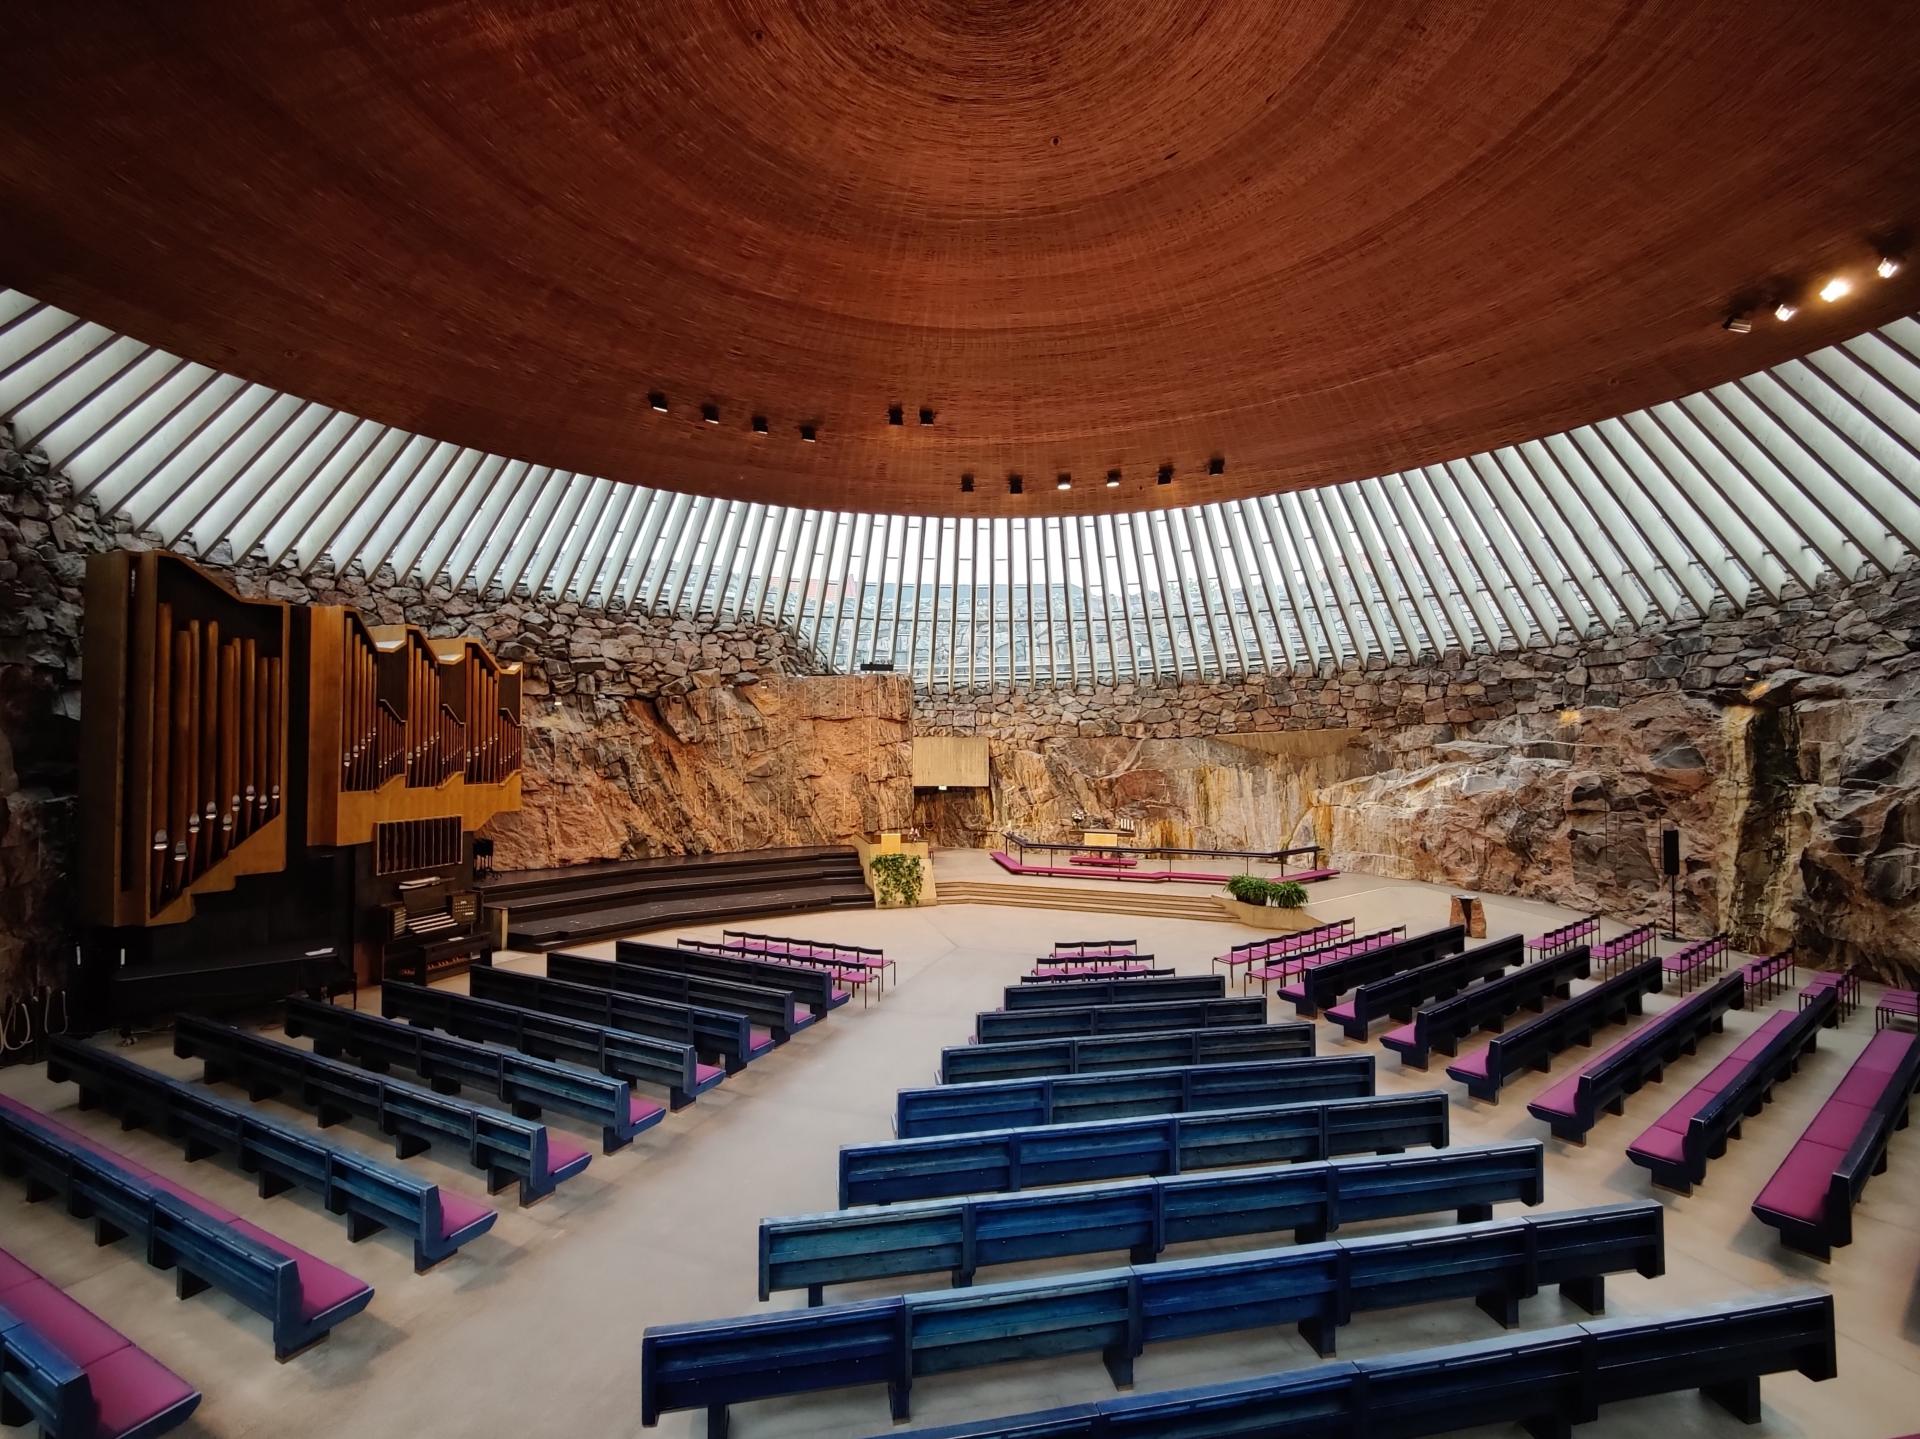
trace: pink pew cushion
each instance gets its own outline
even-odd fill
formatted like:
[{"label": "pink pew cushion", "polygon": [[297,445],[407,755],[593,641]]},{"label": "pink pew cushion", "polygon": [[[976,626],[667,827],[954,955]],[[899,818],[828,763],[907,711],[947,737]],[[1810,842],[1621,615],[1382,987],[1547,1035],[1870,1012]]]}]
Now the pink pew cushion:
[{"label": "pink pew cushion", "polygon": [[1279,991],[1279,997],[1288,1001],[1303,1001],[1307,998],[1305,988],[1300,985],[1288,985]]},{"label": "pink pew cushion", "polygon": [[1381,1037],[1383,1044],[1413,1047],[1417,1041],[1417,1022],[1404,1025],[1391,1030]]},{"label": "pink pew cushion", "polygon": [[[723,1076],[725,1071],[722,1067],[696,1063],[695,1068],[695,1078],[696,1084],[704,1084],[718,1076]],[[754,1036],[756,1042],[760,1036],[757,1031]],[[755,1052],[759,1052],[757,1046]]]},{"label": "pink pew cushion", "polygon": [[237,1219],[230,1221],[234,1230],[295,1261],[301,1283],[301,1317],[310,1319],[336,1306],[366,1294],[369,1287],[364,1281],[290,1244],[246,1221]]},{"label": "pink pew cushion", "polygon": [[1349,1001],[1330,1008],[1325,1011],[1327,1017],[1332,1020],[1344,1022],[1354,1020],[1356,1012],[1356,1001]]},{"label": "pink pew cushion", "polygon": [[1891,1074],[1899,1065],[1910,1048],[1920,1041],[1916,1036],[1894,1030],[1880,1030],[1871,1040],[1855,1064],[1855,1068],[1878,1074]]},{"label": "pink pew cushion", "polygon": [[1758,1207],[1811,1222],[1821,1219],[1831,1176],[1845,1158],[1845,1150],[1802,1138],[1779,1167],[1755,1201]]},{"label": "pink pew cushion", "polygon": [[32,1326],[73,1363],[83,1368],[128,1343],[116,1330],[47,1281],[39,1278],[11,1290],[5,1306]]},{"label": "pink pew cushion", "polygon": [[766,1052],[775,1046],[771,1032],[765,1029],[755,1027],[750,1029],[749,1035],[750,1055],[756,1056]]},{"label": "pink pew cushion", "polygon": [[663,1106],[630,1091],[628,1124],[636,1124],[660,1116],[664,1113]]},{"label": "pink pew cushion", "polygon": [[1645,1154],[1651,1157],[1672,1162],[1679,1162],[1684,1159],[1684,1125],[1677,1129],[1667,1127],[1663,1118],[1661,1122],[1643,1132],[1628,1147],[1630,1153]]},{"label": "pink pew cushion", "polygon": [[39,1277],[36,1272],[4,1251],[0,1251],[0,1296],[18,1285],[37,1281]]},{"label": "pink pew cushion", "polygon": [[1580,1074],[1577,1071],[1544,1091],[1534,1099],[1529,1107],[1545,1108],[1556,1113],[1571,1115],[1576,1114],[1575,1103]]},{"label": "pink pew cushion", "polygon": [[192,1399],[197,1391],[143,1350],[129,1343],[86,1367],[97,1408],[97,1439],[113,1439]]},{"label": "pink pew cushion", "polygon": [[591,1157],[590,1151],[569,1137],[563,1136],[549,1127],[548,1132],[548,1152],[550,1168],[557,1175],[562,1176],[586,1165]]},{"label": "pink pew cushion", "polygon": [[1448,1072],[1458,1071],[1483,1077],[1489,1073],[1490,1050],[1485,1046],[1466,1055],[1461,1056],[1447,1066]]},{"label": "pink pew cushion", "polygon": [[443,1186],[440,1190],[442,1214],[441,1238],[449,1238],[465,1229],[494,1215],[494,1210],[489,1206]]}]

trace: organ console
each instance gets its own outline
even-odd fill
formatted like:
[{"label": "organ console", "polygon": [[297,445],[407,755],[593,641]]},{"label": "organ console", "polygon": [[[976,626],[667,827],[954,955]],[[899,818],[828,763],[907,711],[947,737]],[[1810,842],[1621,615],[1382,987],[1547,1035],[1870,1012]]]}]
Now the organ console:
[{"label": "organ console", "polygon": [[[405,947],[440,946],[431,956],[410,954],[409,968],[424,973],[482,942],[469,886],[474,830],[521,803],[520,674],[472,638],[434,639],[415,626],[372,626],[354,609],[246,599],[189,560],[161,552],[111,552],[89,562],[82,723],[82,906],[95,962],[74,989],[115,1020],[201,1001],[282,996],[296,973],[304,987],[328,965],[374,979],[397,937]],[[396,933],[392,905],[410,917]]]}]

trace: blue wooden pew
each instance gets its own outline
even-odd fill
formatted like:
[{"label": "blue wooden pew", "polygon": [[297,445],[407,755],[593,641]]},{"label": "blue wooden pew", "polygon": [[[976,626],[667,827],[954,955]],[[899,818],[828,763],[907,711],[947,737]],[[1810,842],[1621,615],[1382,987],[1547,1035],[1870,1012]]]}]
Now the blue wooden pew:
[{"label": "blue wooden pew", "polygon": [[614,947],[616,962],[630,964],[789,993],[806,1012],[801,1018],[809,1022],[823,1017],[830,1010],[849,1002],[851,991],[840,988],[831,971],[790,963],[702,953],[643,941],[619,940]]},{"label": "blue wooden pew", "polygon": [[44,1439],[152,1439],[182,1424],[201,1402],[201,1393],[86,1307],[0,1248],[0,1425],[37,1424]]},{"label": "blue wooden pew", "polygon": [[773,1035],[755,1029],[743,1013],[662,1001],[552,979],[488,965],[469,970],[469,990],[473,997],[692,1046],[701,1058],[722,1064],[728,1073],[736,1073],[749,1062],[774,1049]]},{"label": "blue wooden pew", "polygon": [[1836,1375],[1832,1295],[1806,1291],[1665,1315],[1593,1322],[1462,1344],[1297,1369],[1250,1380],[1116,1398],[1015,1416],[888,1434],[884,1439],[1251,1439],[1255,1436],[1297,1435],[1317,1439],[1409,1439],[1514,1423],[1535,1436],[1566,1436],[1574,1424],[1596,1419],[1603,1404],[1695,1389],[1741,1421],[1759,1421],[1761,1376],[1796,1371],[1817,1382]]},{"label": "blue wooden pew", "polygon": [[1445,1093],[1424,1092],[1178,1115],[1159,1115],[841,1147],[839,1158],[839,1205],[868,1204],[978,1193],[1011,1192],[1043,1185],[1076,1184],[1107,1179],[1174,1174],[1205,1168],[1325,1159],[1342,1155],[1392,1153],[1415,1147],[1446,1148],[1449,1136],[1449,1106]]},{"label": "blue wooden pew", "polygon": [[1573,980],[1587,978],[1591,970],[1590,951],[1583,945],[1468,988],[1451,998],[1425,1004],[1416,1011],[1411,1022],[1381,1036],[1383,1046],[1399,1053],[1405,1066],[1426,1070],[1433,1052],[1454,1057],[1461,1039],[1481,1029],[1500,1029],[1507,1018],[1524,1007],[1540,1013],[1550,997],[1568,998]]},{"label": "blue wooden pew", "polygon": [[1466,933],[1464,925],[1452,925],[1302,969],[1279,993],[1281,998],[1292,1002],[1298,1015],[1311,1018],[1342,994],[1356,986],[1429,964],[1464,948]]},{"label": "blue wooden pew", "polygon": [[437,1093],[455,1093],[467,1085],[495,1095],[518,1117],[537,1120],[548,1107],[600,1125],[604,1152],[613,1153],[664,1118],[664,1108],[635,1094],[624,1081],[442,1034],[331,1004],[294,998],[286,1001],[283,1029],[289,1037],[310,1039],[315,1052],[327,1058],[348,1057],[376,1073],[397,1065],[422,1076]]},{"label": "blue wooden pew", "polygon": [[1726,1010],[1745,1007],[1745,979],[1733,971],[1640,1026],[1610,1048],[1534,1098],[1527,1106],[1531,1114],[1548,1122],[1555,1137],[1580,1143],[1605,1112],[1623,1113],[1625,1098],[1650,1080],[1658,1082],[1668,1064],[1695,1051],[1702,1040],[1723,1029]]},{"label": "blue wooden pew", "polygon": [[[894,1419],[907,1418],[913,1378],[1036,1357],[1099,1352],[1117,1386],[1131,1386],[1135,1359],[1152,1343],[1292,1323],[1321,1356],[1333,1353],[1336,1331],[1356,1314],[1446,1298],[1469,1298],[1505,1328],[1518,1323],[1518,1303],[1550,1284],[1589,1313],[1603,1308],[1605,1276],[1628,1271],[1654,1278],[1664,1271],[1663,1207],[1647,1202],[1495,1220],[1462,1226],[1016,1281],[957,1291],[927,1291],[891,1299],[646,1329],[642,1349],[642,1424],[655,1425],[664,1412],[705,1408],[711,1433],[726,1434],[731,1403],[878,1382],[887,1384]],[[839,1355],[858,1355],[858,1362],[834,1364]]]},{"label": "blue wooden pew", "polygon": [[330,1213],[344,1216],[353,1243],[389,1227],[413,1240],[415,1270],[422,1273],[492,1227],[497,1216],[491,1208],[325,1138],[209,1094],[204,1088],[163,1075],[126,1058],[68,1038],[55,1037],[51,1042],[46,1072],[54,1082],[73,1082],[79,1089],[81,1110],[99,1106],[120,1118],[124,1129],[143,1127],[177,1141],[189,1163],[217,1153],[232,1155],[242,1168],[255,1174],[263,1199],[297,1186],[319,1195]]},{"label": "blue wooden pew", "polygon": [[25,1179],[28,1201],[59,1197],[75,1217],[92,1220],[99,1245],[132,1236],[153,1268],[175,1271],[177,1296],[183,1300],[213,1287],[270,1321],[276,1356],[283,1361],[327,1336],[333,1326],[365,1309],[374,1292],[366,1283],[23,1104],[0,1096],[0,1172]]},{"label": "blue wooden pew", "polygon": [[1370,1054],[1257,1061],[1239,1064],[1155,1068],[1072,1076],[1006,1079],[899,1091],[893,1131],[904,1138],[1088,1121],[1137,1115],[1175,1114],[1371,1095],[1374,1090],[1374,1059]]},{"label": "blue wooden pew", "polygon": [[1267,1059],[1310,1057],[1316,1050],[1315,1026],[1302,1022],[1225,1028],[1180,1030],[983,1045],[977,1044],[943,1048],[938,1079],[943,1083],[964,1083],[998,1079],[1109,1072],[1117,1070],[1173,1066],[1239,1063]]},{"label": "blue wooden pew", "polygon": [[1524,960],[1525,937],[1515,934],[1359,985],[1347,1001],[1326,1008],[1325,1017],[1339,1025],[1348,1039],[1365,1042],[1372,1023],[1389,1016],[1404,1020],[1412,1019],[1415,1008],[1426,1001],[1448,998],[1474,983],[1496,976]]},{"label": "blue wooden pew", "polygon": [[1460,1057],[1446,1067],[1446,1074],[1464,1084],[1472,1097],[1496,1103],[1506,1080],[1525,1070],[1549,1071],[1554,1056],[1570,1046],[1589,1044],[1597,1031],[1642,1013],[1644,995],[1658,992],[1664,983],[1658,955],[1650,957],[1572,998],[1565,1003],[1496,1037],[1478,1051]]},{"label": "blue wooden pew", "polygon": [[1543,1145],[1529,1142],[1371,1158],[1351,1158],[986,1196],[970,1196],[761,1220],[759,1231],[759,1290],[762,1301],[778,1290],[806,1288],[810,1305],[819,1305],[826,1285],[950,1270],[955,1288],[970,1285],[978,1268],[999,1264],[1125,1250],[1135,1264],[1149,1263],[1170,1244],[1293,1231],[1296,1243],[1320,1242],[1344,1223],[1452,1212],[1462,1224],[1491,1218],[1495,1202],[1541,1203],[1543,1196]]},{"label": "blue wooden pew", "polygon": [[1267,1005],[1264,996],[982,1012],[976,1015],[975,1040],[987,1044],[1202,1028],[1246,1027],[1266,1023]]},{"label": "blue wooden pew", "polygon": [[769,1034],[776,1044],[784,1044],[792,1035],[816,1023],[822,1012],[811,1009],[786,990],[641,965],[637,963],[607,961],[555,950],[547,955],[547,975],[551,980],[603,989],[673,1003],[692,1005],[744,1015],[752,1026]]},{"label": "blue wooden pew", "polygon": [[725,1069],[701,1064],[693,1046],[433,988],[387,979],[380,989],[383,1016],[547,1059],[570,1061],[633,1084],[656,1086],[668,1091],[670,1108],[677,1111],[724,1080]]},{"label": "blue wooden pew", "polygon": [[197,1016],[180,1016],[175,1021],[174,1052],[178,1057],[202,1059],[207,1083],[229,1080],[246,1088],[254,1101],[280,1093],[316,1114],[322,1128],[355,1115],[373,1122],[392,1139],[400,1159],[423,1152],[436,1142],[451,1142],[463,1150],[469,1163],[486,1175],[489,1193],[497,1193],[518,1180],[521,1205],[536,1203],[589,1165],[589,1151],[540,1124],[383,1076]]},{"label": "blue wooden pew", "polygon": [[1225,996],[1225,980],[1220,974],[1148,976],[1072,980],[1036,985],[1016,984],[1003,988],[1003,1008],[1009,1011],[1048,1008],[1080,1008],[1104,1004],[1142,1004],[1162,1001],[1219,999]]}]

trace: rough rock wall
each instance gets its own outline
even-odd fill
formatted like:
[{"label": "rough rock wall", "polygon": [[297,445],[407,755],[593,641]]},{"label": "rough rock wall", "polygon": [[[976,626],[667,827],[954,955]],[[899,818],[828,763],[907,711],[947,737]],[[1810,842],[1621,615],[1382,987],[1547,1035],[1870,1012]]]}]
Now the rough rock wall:
[{"label": "rough rock wall", "polygon": [[918,732],[988,736],[993,787],[918,796],[915,819],[937,844],[993,844],[1007,827],[1049,839],[1070,830],[1074,813],[1131,818],[1147,842],[1258,848],[1317,839],[1343,867],[1558,901],[1636,920],[1667,915],[1659,832],[1671,824],[1684,836],[1678,910],[1683,931],[1726,930],[1755,950],[1793,943],[1822,963],[1857,960],[1884,974],[1916,974],[1920,933],[1920,567],[1903,572],[1631,633],[1488,657],[1451,656],[1431,665],[1373,665],[1211,684],[1104,686],[1016,693],[921,693]]}]

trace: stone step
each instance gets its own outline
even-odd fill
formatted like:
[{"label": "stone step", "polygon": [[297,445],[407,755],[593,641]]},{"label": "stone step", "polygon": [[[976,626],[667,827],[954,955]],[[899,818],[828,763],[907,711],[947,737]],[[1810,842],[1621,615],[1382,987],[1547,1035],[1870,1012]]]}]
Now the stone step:
[{"label": "stone step", "polygon": [[1232,922],[1212,896],[1167,894],[1108,885],[1099,888],[941,879],[937,894],[940,904],[985,903],[1018,907],[1095,912],[1218,922]]}]

